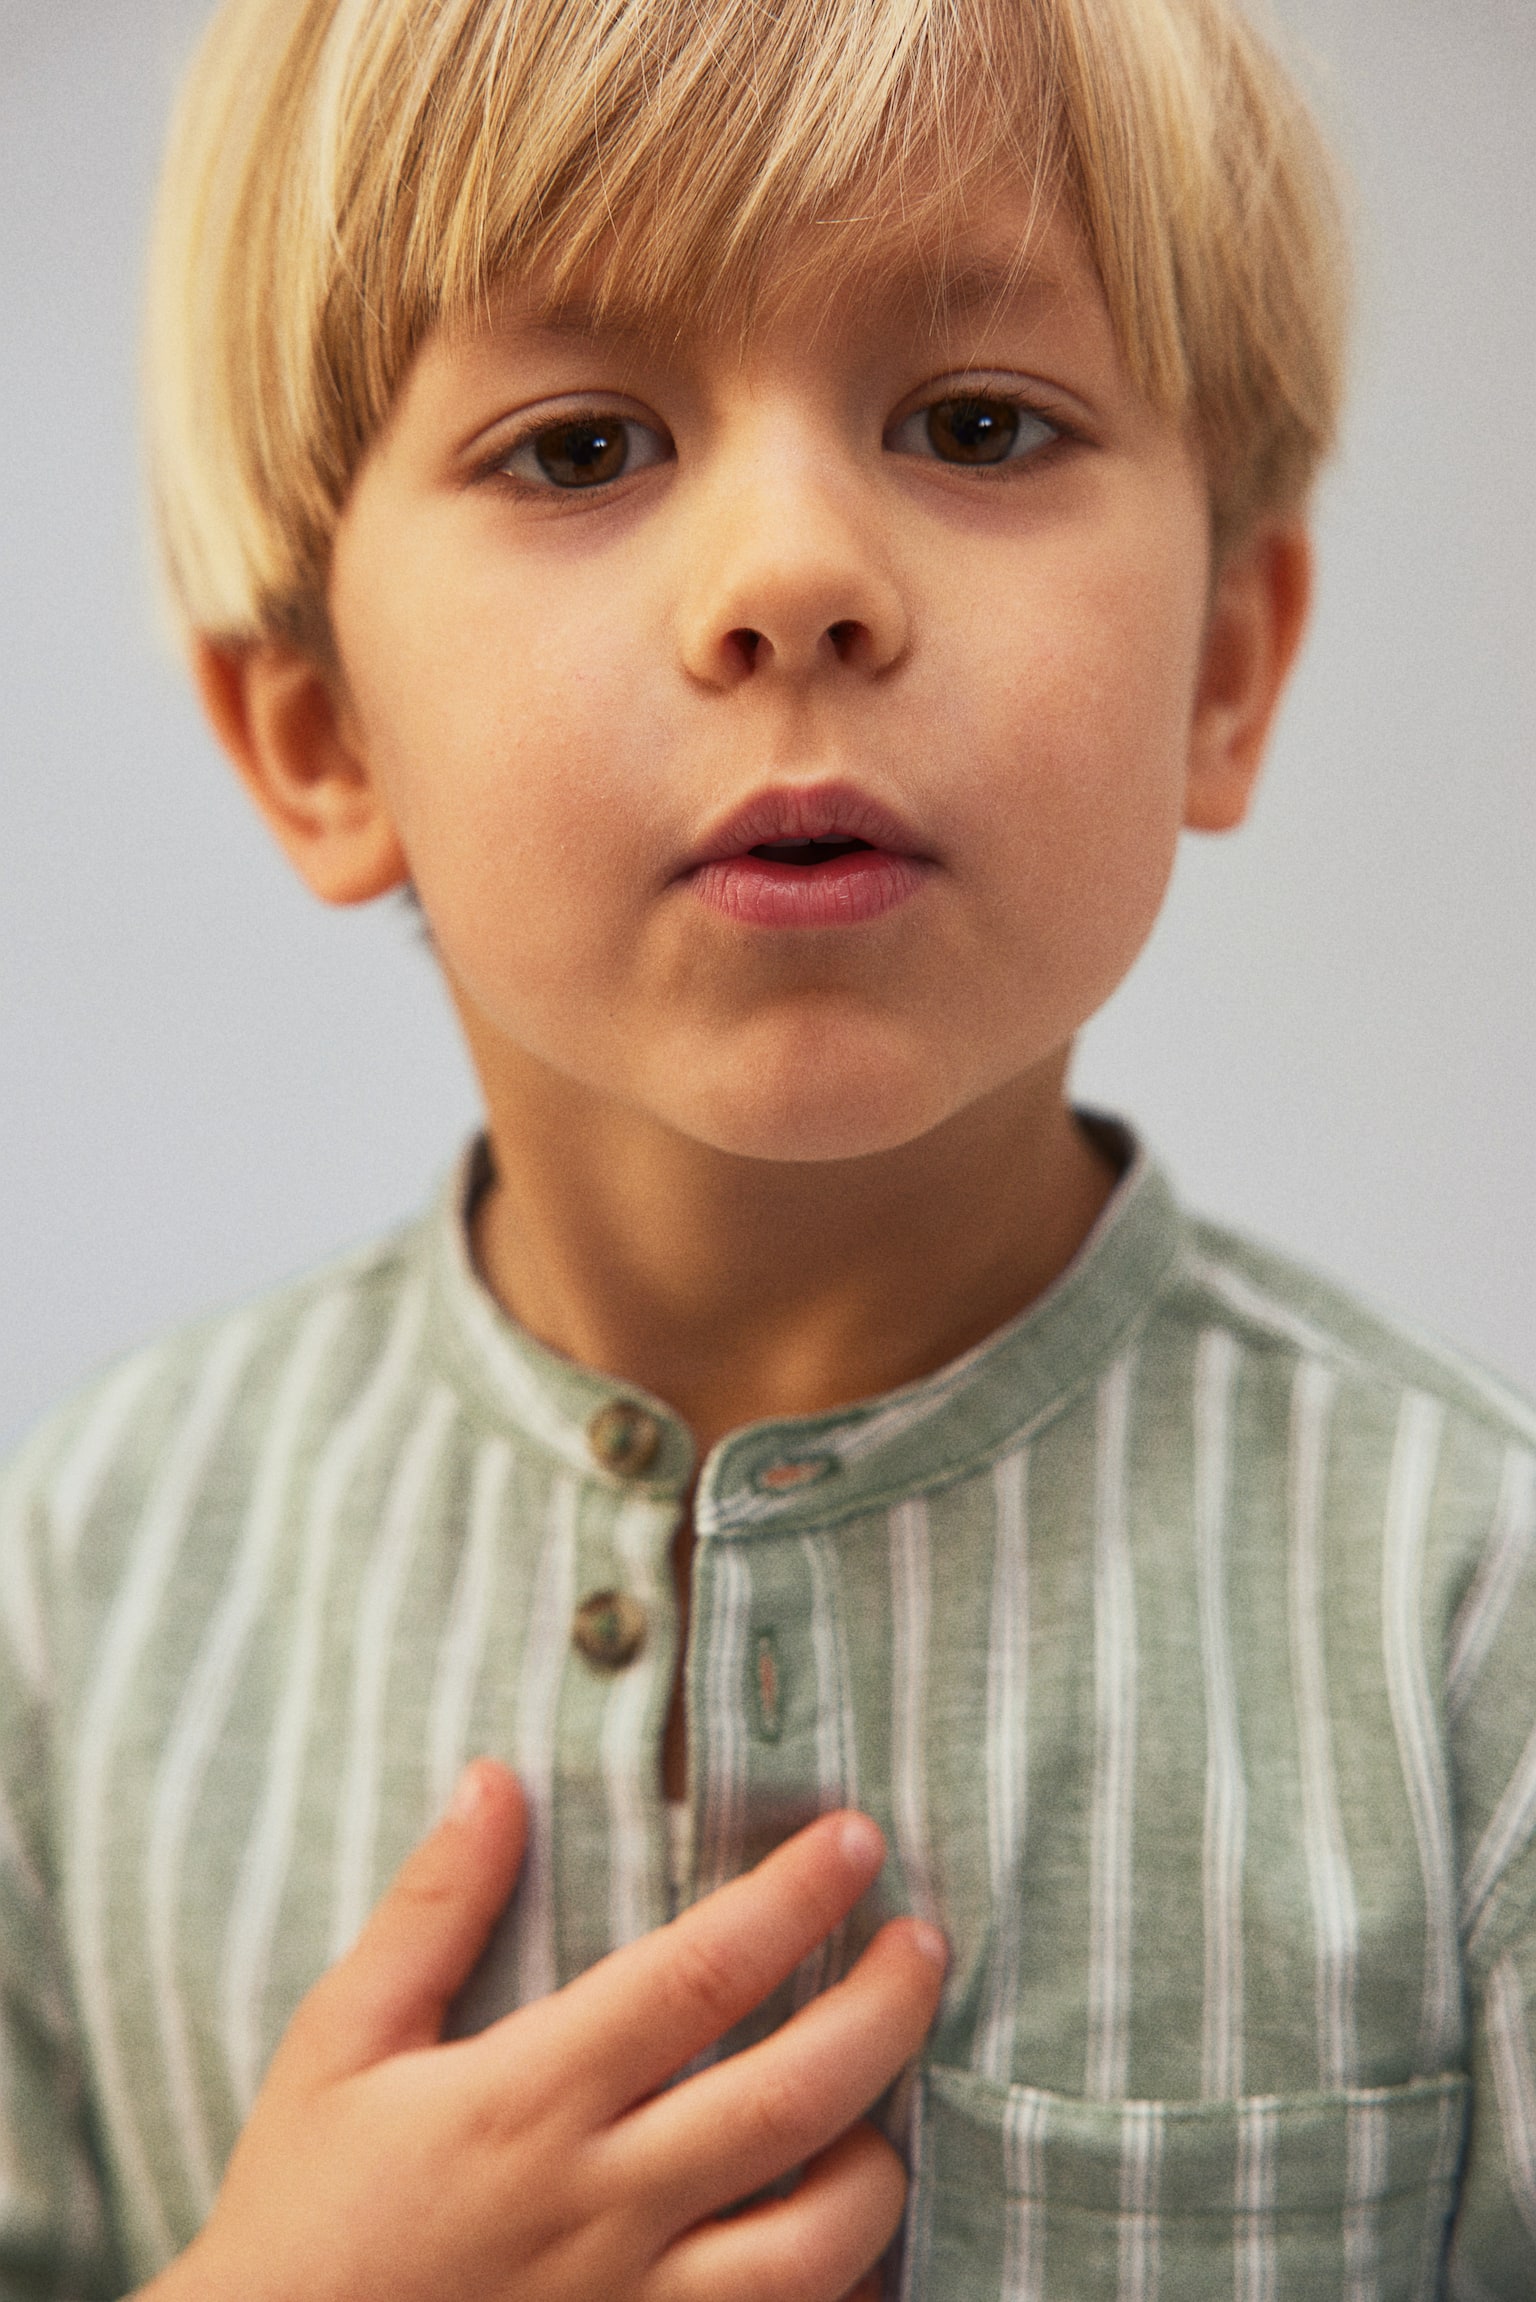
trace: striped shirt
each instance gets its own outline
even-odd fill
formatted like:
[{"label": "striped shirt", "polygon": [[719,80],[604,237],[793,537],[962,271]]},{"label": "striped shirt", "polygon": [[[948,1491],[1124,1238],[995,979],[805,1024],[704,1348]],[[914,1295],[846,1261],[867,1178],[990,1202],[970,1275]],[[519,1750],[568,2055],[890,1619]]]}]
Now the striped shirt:
[{"label": "striped shirt", "polygon": [[[736,1430],[700,1473],[687,1656],[692,1895],[733,1876],[819,1811],[855,1803],[880,1820],[891,1856],[867,1903],[727,2045],[746,2044],[846,1969],[883,1917],[916,1910],[944,1927],[954,1959],[928,2048],[884,2113],[913,2170],[898,2290],[911,2302],[1398,2302],[1536,2294],[1536,1412],[1470,1366],[1406,1336],[1291,1264],[1183,1213],[1155,1164],[1139,1152],[1089,1243],[1047,1295],[962,1358],[883,1398]],[[688,1429],[662,1401],[555,1354],[502,1314],[470,1267],[464,1216],[473,1156],[428,1217],[367,1253],[120,1363],[21,1451],[0,1493],[0,2297],[121,2295],[196,2232],[285,2023],[444,1803],[466,1754],[495,1753],[522,1776],[533,1816],[524,1876],[458,2012],[461,2029],[549,1991],[668,1916],[673,1903],[660,1757],[678,1638],[669,1553],[695,1463]]]}]

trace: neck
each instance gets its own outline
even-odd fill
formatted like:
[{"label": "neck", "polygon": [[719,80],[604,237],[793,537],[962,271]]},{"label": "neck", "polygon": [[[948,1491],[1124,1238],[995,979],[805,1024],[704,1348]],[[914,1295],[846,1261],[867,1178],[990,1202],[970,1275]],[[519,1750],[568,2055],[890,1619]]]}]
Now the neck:
[{"label": "neck", "polygon": [[475,1211],[474,1246],[481,1271],[496,1298],[530,1332],[563,1355],[659,1396],[691,1427],[702,1456],[728,1430],[769,1417],[815,1413],[880,1394],[932,1372],[990,1334],[1032,1301],[1066,1268],[1102,1211],[1116,1179],[1110,1160],[1083,1132],[1065,1103],[1065,1054],[1042,1075],[1015,1082],[914,1143],[858,1160],[781,1164],[720,1153],[542,1069],[491,1100],[490,1136],[495,1178]]}]

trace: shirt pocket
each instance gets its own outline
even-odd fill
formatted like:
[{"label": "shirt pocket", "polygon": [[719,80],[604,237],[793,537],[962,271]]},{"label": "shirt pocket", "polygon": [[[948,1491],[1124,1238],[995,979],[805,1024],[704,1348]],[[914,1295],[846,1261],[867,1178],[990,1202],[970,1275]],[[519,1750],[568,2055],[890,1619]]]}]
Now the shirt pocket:
[{"label": "shirt pocket", "polygon": [[1095,2103],[1026,2087],[998,2085],[957,2069],[932,2066],[919,2074],[914,2111],[912,2184],[902,2302],[1205,2302],[1428,2302],[1440,2292],[1441,2262],[1465,2138],[1469,2081],[1458,2073],[1383,2089],[1205,2103],[1138,2101]]}]

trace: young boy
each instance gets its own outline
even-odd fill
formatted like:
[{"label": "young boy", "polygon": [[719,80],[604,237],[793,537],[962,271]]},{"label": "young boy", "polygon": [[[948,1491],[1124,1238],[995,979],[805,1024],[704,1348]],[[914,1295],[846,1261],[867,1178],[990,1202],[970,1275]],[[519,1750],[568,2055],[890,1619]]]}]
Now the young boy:
[{"label": "young boy", "polygon": [[172,581],[211,718],[278,840],[328,902],[415,890],[484,1086],[488,1127],[434,1213],[370,1253],[120,1364],[22,1452],[3,1492],[0,2293],[439,2302],[834,2302],[887,2289],[927,2302],[1530,2296],[1536,2290],[1535,1415],[1279,1260],[1189,1217],[1130,1133],[1067,1102],[1071,1040],[1126,971],[1157,914],[1179,831],[1241,820],[1307,612],[1307,493],[1338,413],[1344,269],[1326,160],[1280,67],[1224,0],[709,0],[229,0],[192,77],[169,164],[155,261],[150,392],[156,494]]}]

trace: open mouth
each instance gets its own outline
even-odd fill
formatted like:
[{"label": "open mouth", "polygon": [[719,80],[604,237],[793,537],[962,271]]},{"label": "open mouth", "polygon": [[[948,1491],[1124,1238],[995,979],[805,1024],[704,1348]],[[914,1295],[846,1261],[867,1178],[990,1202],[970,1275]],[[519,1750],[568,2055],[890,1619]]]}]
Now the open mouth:
[{"label": "open mouth", "polygon": [[939,870],[938,858],[924,852],[922,834],[893,809],[853,783],[826,781],[765,787],[744,800],[707,830],[675,879],[738,928],[842,930],[875,921],[915,896]]},{"label": "open mouth", "polygon": [[855,838],[818,840],[786,840],[759,844],[746,851],[752,856],[766,862],[808,869],[843,857],[851,853],[870,850],[870,843]]}]

